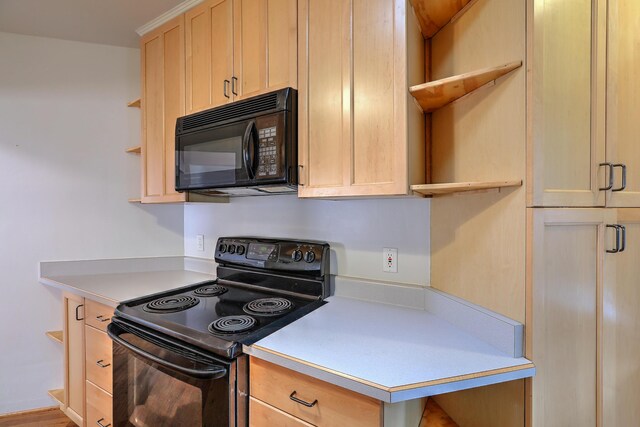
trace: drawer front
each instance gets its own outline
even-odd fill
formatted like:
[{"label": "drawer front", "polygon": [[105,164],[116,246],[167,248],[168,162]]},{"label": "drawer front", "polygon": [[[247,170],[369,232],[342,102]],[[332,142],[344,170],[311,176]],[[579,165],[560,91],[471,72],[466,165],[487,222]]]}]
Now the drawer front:
[{"label": "drawer front", "polygon": [[313,427],[312,425],[288,414],[261,401],[251,397],[250,400],[250,408],[249,423],[250,427],[272,427],[276,426],[281,427]]},{"label": "drawer front", "polygon": [[106,331],[106,329],[114,312],[114,308],[86,299],[85,302],[85,324],[92,326],[103,331]]},{"label": "drawer front", "polygon": [[110,393],[112,392],[112,342],[106,333],[89,326],[85,326],[86,352],[86,379]]},{"label": "drawer front", "polygon": [[[250,392],[251,396],[311,424],[321,427],[330,426],[342,427],[346,426],[355,427],[378,427],[382,425],[382,402],[374,399],[290,370],[252,357],[250,371]],[[292,399],[292,396],[313,405],[309,407]]]},{"label": "drawer front", "polygon": [[86,381],[86,426],[96,426],[100,424],[103,426],[109,426],[113,427],[112,418],[112,396],[89,381]]}]

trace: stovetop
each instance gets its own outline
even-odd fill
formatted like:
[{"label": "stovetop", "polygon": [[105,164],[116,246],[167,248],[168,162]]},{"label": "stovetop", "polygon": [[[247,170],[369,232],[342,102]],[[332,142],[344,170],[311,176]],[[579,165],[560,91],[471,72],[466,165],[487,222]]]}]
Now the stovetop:
[{"label": "stovetop", "polygon": [[[116,310],[116,316],[168,335],[200,348],[225,357],[232,358],[240,354],[242,344],[250,345],[255,342],[324,304],[322,300],[273,292],[263,289],[254,289],[236,284],[223,283],[216,281],[205,282],[120,304]],[[208,293],[212,296],[202,295]]]}]

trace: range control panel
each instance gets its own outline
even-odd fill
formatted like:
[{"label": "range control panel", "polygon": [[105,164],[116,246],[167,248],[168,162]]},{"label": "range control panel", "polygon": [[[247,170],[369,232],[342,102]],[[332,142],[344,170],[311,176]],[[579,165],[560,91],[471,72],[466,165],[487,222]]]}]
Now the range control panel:
[{"label": "range control panel", "polygon": [[274,239],[247,237],[223,237],[218,239],[215,254],[216,262],[223,264],[236,264],[253,267],[276,270],[283,270],[293,272],[305,272],[310,273],[314,272],[320,276],[329,272],[325,270],[329,260],[329,244],[324,242],[281,239]]}]

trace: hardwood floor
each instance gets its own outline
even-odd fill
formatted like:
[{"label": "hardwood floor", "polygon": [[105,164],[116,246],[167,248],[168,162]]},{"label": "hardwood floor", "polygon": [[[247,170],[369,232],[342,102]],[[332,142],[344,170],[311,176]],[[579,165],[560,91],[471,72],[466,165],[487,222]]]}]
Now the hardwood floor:
[{"label": "hardwood floor", "polygon": [[75,423],[65,416],[64,413],[57,408],[46,408],[44,409],[34,410],[5,415],[0,415],[0,427],[14,427],[18,426],[39,427],[76,427]]}]

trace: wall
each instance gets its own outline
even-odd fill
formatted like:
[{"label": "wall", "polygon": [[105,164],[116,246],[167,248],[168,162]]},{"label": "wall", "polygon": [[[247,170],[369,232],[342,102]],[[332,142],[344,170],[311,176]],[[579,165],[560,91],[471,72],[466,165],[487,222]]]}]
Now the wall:
[{"label": "wall", "polygon": [[[328,241],[332,248],[332,274],[426,286],[429,282],[430,261],[429,250],[430,200],[417,198],[395,199],[346,200],[338,201],[299,199],[295,196],[264,196],[258,197],[233,198],[229,204],[196,205],[192,204],[185,205],[185,255],[212,258],[215,243],[218,236],[243,235],[316,239]],[[386,273],[382,271],[382,247],[398,247],[398,273]],[[196,234],[205,235],[205,252],[197,251]]]},{"label": "wall", "polygon": [[139,157],[124,153],[125,147],[139,144],[140,114],[138,110],[125,107],[127,102],[139,96],[139,51],[132,49],[0,33],[0,195],[0,269],[2,273],[0,287],[0,413],[54,405],[53,400],[47,396],[47,389],[62,388],[62,346],[45,337],[44,331],[62,328],[60,293],[37,282],[38,261],[162,255],[183,255],[183,206],[144,206],[127,203],[127,199],[139,195]]}]

